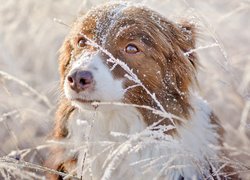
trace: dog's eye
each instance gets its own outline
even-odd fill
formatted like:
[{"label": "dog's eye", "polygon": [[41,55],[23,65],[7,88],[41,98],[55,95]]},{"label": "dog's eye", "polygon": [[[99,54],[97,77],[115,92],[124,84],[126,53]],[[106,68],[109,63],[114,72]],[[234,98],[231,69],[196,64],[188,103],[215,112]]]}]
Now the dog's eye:
[{"label": "dog's eye", "polygon": [[78,47],[81,48],[85,46],[86,44],[86,39],[84,38],[80,38],[78,41]]},{"label": "dog's eye", "polygon": [[137,46],[133,44],[128,44],[125,49],[125,52],[131,54],[135,54],[139,52],[139,50]]}]

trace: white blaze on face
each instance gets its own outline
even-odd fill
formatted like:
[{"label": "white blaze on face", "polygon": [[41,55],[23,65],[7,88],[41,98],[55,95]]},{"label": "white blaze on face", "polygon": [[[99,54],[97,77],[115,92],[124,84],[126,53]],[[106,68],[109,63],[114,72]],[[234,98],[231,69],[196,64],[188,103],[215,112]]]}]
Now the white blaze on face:
[{"label": "white blaze on face", "polygon": [[[97,52],[94,53],[84,52],[77,60],[72,63],[72,66],[68,74],[72,72],[77,69],[85,71],[89,71],[92,73],[93,77],[93,86],[85,90],[78,93],[71,89],[68,82],[66,77],[64,84],[64,90],[66,97],[70,100],[74,100],[78,99],[90,101],[117,102],[118,100],[118,102],[122,100],[124,94],[123,83],[121,79],[115,79],[107,65],[106,65],[104,60],[102,60],[100,54]],[[77,106],[82,104],[82,103],[75,101],[75,104],[77,104]]]}]

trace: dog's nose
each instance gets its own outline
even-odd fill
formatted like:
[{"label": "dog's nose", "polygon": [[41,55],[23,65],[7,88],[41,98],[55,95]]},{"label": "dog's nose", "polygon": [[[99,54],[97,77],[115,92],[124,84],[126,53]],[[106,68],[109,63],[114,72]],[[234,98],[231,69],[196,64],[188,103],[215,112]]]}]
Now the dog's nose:
[{"label": "dog's nose", "polygon": [[69,85],[71,89],[77,92],[83,91],[89,87],[90,87],[93,82],[93,76],[91,72],[90,71],[78,70],[76,71],[75,71],[68,75],[67,78]]}]

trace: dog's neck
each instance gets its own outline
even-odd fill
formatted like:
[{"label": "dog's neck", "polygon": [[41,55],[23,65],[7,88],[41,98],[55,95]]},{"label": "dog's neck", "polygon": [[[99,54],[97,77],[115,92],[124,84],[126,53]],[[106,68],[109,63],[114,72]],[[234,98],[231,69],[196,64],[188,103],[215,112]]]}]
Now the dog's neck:
[{"label": "dog's neck", "polygon": [[113,136],[112,133],[121,133],[125,135],[129,135],[134,134],[140,132],[146,128],[146,125],[141,114],[136,108],[132,107],[123,107],[125,106],[114,107],[112,104],[110,108],[107,105],[104,109],[98,110],[98,108],[95,110],[80,110],[73,115],[69,125],[70,132],[77,133],[81,133],[73,136],[82,137],[86,136],[86,135],[84,130],[89,131],[88,128],[91,128],[91,132],[89,132],[89,138],[93,141],[120,141],[121,139]]},{"label": "dog's neck", "polygon": [[[142,134],[148,127],[144,121],[142,116],[136,108],[130,107],[112,107],[110,111],[106,109],[102,111],[84,110],[77,111],[71,118],[70,131],[69,135],[77,147],[82,145],[85,146],[89,142],[88,152],[90,159],[101,153],[102,155],[96,160],[100,163],[93,166],[93,172],[99,179],[102,175],[99,170],[104,161],[106,161],[108,154],[102,154],[103,150],[112,144],[117,148],[125,142],[130,147],[138,147],[142,146],[139,151],[131,152],[126,155],[128,159],[121,164],[126,164],[127,171],[136,176],[136,173],[141,171],[135,168],[131,168],[129,164],[149,158],[156,157],[165,157],[167,161],[179,154],[181,158],[178,158],[172,163],[188,165],[182,171],[182,175],[185,177],[191,177],[197,173],[194,167],[188,166],[191,159],[198,162],[202,162],[204,166],[203,169],[209,169],[210,164],[207,164],[207,158],[217,158],[218,152],[217,150],[210,147],[210,145],[218,145],[218,135],[215,130],[215,126],[211,123],[210,119],[211,111],[206,102],[198,96],[193,95],[190,102],[194,109],[190,114],[190,119],[186,121],[186,123],[177,126],[177,135],[172,137],[170,136],[166,136],[171,140],[165,142],[165,147],[160,136],[152,138],[149,132]],[[162,142],[156,147],[151,145],[154,141]],[[181,175],[177,171],[173,171],[173,174],[169,177]],[[130,154],[136,153],[136,157]]]}]

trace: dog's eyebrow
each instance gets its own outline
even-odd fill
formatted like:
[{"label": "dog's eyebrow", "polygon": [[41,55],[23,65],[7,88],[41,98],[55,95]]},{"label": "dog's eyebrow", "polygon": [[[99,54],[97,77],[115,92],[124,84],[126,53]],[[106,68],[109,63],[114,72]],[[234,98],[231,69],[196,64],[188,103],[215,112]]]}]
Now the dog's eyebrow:
[{"label": "dog's eyebrow", "polygon": [[131,40],[139,39],[143,43],[146,45],[151,47],[154,46],[155,42],[154,44],[153,38],[149,37],[151,36],[147,34],[142,32],[138,32],[140,33],[136,33],[130,34],[130,36],[126,39]]},{"label": "dog's eyebrow", "polygon": [[148,46],[152,47],[153,45],[154,47],[154,43],[155,44],[153,40],[150,36],[144,35],[142,35],[141,40],[142,42]]}]

